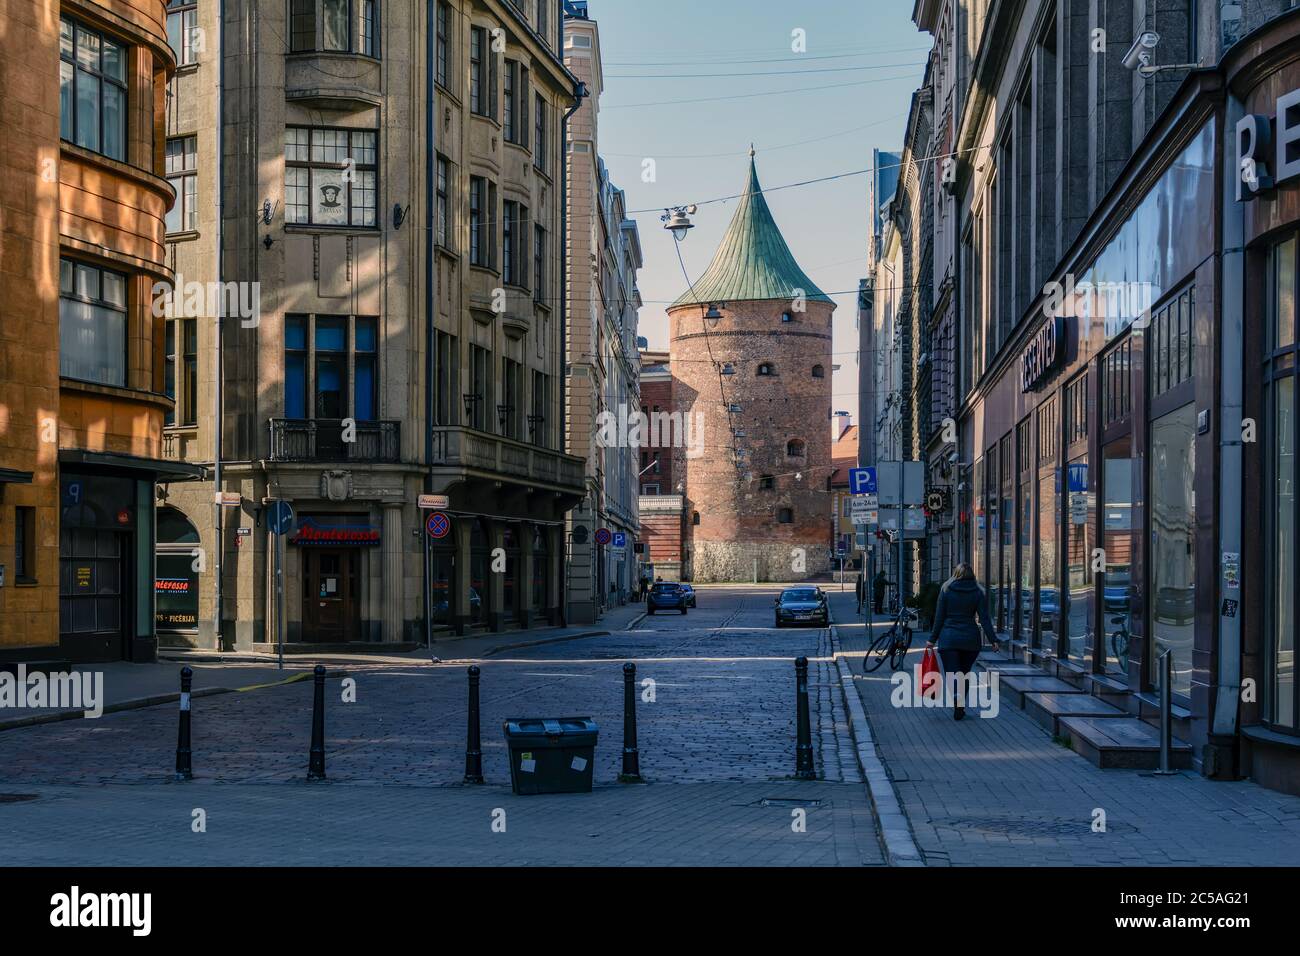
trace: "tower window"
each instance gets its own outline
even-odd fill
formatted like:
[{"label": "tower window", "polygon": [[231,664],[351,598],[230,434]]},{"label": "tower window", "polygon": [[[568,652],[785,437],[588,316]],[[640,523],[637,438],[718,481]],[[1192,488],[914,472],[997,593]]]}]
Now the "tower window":
[{"label": "tower window", "polygon": [[764,475],[760,477],[759,484],[760,490],[774,490],[774,477],[771,475]]},{"label": "tower window", "polygon": [[821,379],[825,377],[825,367],[819,364],[812,367],[812,377],[814,378]]},{"label": "tower window", "polygon": [[791,323],[795,321],[793,314],[790,312],[784,312],[781,317],[781,323]]},{"label": "tower window", "polygon": [[777,512],[777,519],[780,524],[788,524],[793,523],[793,511],[789,508],[780,508]]},{"label": "tower window", "polygon": [[792,457],[804,457],[805,453],[805,443],[800,440],[792,440],[787,443],[787,456]]},{"label": "tower window", "polygon": [[700,523],[700,515],[698,511],[694,511],[692,515],[692,525],[697,527]]},{"label": "tower window", "polygon": [[765,363],[758,364],[757,373],[758,376],[770,376],[774,375],[774,366],[770,363]]}]

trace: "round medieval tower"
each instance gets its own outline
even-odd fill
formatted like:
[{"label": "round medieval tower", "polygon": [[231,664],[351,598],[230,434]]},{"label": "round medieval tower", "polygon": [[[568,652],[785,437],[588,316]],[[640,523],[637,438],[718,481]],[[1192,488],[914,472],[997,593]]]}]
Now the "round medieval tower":
[{"label": "round medieval tower", "polygon": [[830,567],[831,521],[828,480],[831,473],[832,317],[835,305],[800,269],[782,236],[761,191],[752,154],[745,192],[708,270],[668,309],[674,409],[686,425],[688,446],[674,451],[674,473],[683,477],[686,572],[694,581],[794,581],[825,571]]}]

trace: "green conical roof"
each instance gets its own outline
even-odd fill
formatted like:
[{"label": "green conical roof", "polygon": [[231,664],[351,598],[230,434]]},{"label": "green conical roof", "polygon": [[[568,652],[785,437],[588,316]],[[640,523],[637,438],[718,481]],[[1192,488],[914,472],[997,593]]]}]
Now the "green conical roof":
[{"label": "green conical roof", "polygon": [[709,268],[670,308],[686,305],[794,298],[801,291],[806,300],[832,302],[799,267],[774,220],[762,192],[751,151],[747,188]]}]

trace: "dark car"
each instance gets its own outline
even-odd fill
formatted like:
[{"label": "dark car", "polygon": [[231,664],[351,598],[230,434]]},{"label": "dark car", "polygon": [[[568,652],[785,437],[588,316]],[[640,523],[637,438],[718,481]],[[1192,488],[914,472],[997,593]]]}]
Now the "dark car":
[{"label": "dark car", "polygon": [[697,605],[696,600],[696,593],[692,585],[683,582],[680,586],[686,595],[687,601],[687,606],[694,609]]},{"label": "dark car", "polygon": [[825,594],[818,587],[797,587],[785,589],[775,600],[775,625],[778,629],[786,624],[815,624],[825,627],[829,624],[828,609]]},{"label": "dark car", "polygon": [[655,582],[647,596],[647,615],[651,615],[660,610],[677,610],[684,616],[687,612],[687,595],[679,583]]}]

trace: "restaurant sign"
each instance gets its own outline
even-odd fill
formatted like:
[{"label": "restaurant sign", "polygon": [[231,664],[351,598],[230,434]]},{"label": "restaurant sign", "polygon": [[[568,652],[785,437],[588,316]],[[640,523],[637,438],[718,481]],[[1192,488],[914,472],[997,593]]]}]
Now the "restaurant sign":
[{"label": "restaurant sign", "polygon": [[296,532],[290,536],[289,541],[298,546],[374,546],[380,545],[381,535],[379,529],[367,523],[348,523],[345,519],[335,523],[325,523],[314,517],[304,517],[299,520]]}]

